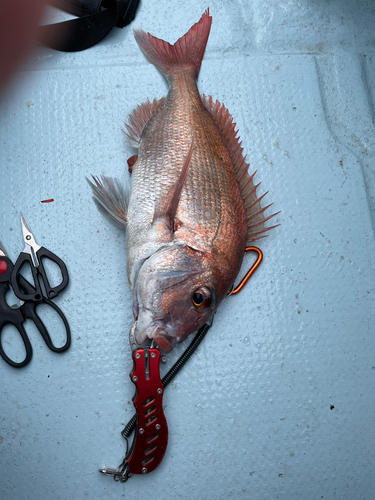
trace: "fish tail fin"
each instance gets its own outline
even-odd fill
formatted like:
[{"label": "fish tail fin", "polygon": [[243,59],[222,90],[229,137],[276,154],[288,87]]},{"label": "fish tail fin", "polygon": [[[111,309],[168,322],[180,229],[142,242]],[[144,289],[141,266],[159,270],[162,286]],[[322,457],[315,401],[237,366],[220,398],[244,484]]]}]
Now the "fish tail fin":
[{"label": "fish tail fin", "polygon": [[209,14],[209,9],[207,9],[199,21],[191,27],[189,31],[173,45],[163,40],[159,39],[140,29],[134,29],[134,36],[139,46],[149,61],[157,67],[169,81],[176,67],[180,67],[185,66],[193,69],[195,78],[198,77],[199,72],[211,28],[212,18]]},{"label": "fish tail fin", "polygon": [[127,221],[127,211],[129,199],[129,194],[120,182],[119,180],[104,176],[98,177],[92,176],[94,183],[86,178],[93,192],[93,198],[96,205],[100,212],[104,214],[111,222],[121,229],[125,230]]}]

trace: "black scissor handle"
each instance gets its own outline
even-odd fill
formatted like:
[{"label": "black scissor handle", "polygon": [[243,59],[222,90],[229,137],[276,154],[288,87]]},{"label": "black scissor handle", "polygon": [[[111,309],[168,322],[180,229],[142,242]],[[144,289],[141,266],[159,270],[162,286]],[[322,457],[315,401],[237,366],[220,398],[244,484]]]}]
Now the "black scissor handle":
[{"label": "black scissor handle", "polygon": [[[52,351],[58,353],[66,351],[71,346],[71,334],[68,322],[65,316],[59,307],[54,302],[43,296],[37,303],[32,301],[26,302],[20,308],[24,318],[32,320],[43,338],[48,348]],[[61,347],[57,347],[54,345],[47,329],[43,322],[37,313],[37,307],[41,304],[45,304],[53,308],[58,314],[62,320],[66,331],[66,343]],[[20,274],[17,281],[24,294],[31,294],[34,289],[32,285]]]},{"label": "black scissor handle", "polygon": [[[23,316],[28,319],[32,320],[43,338],[48,348],[52,351],[58,353],[64,352],[70,347],[71,343],[71,334],[69,325],[67,320],[64,314],[58,306],[53,302],[47,298],[43,298],[43,301],[38,303],[31,302],[27,302],[21,306]],[[65,328],[66,336],[66,340],[65,344],[61,347],[56,347],[53,343],[49,333],[41,318],[39,316],[37,312],[37,307],[41,304],[46,304],[54,309],[58,314],[63,322]]]},{"label": "black scissor handle", "polygon": [[[48,331],[43,322],[37,313],[36,309],[40,303],[36,304],[32,302],[27,302],[17,309],[13,309],[8,306],[2,308],[0,324],[0,354],[9,365],[15,368],[20,368],[29,364],[32,358],[33,352],[29,338],[23,324],[26,319],[31,319],[42,336],[48,348],[55,353],[60,353],[65,351],[71,346],[71,335],[70,328],[65,316],[59,307],[54,303],[48,299],[44,299],[43,302],[55,309],[61,318],[64,324],[66,332],[66,341],[64,345],[60,347],[56,347],[53,343]],[[16,362],[9,357],[5,352],[3,348],[2,339],[1,335],[4,328],[7,324],[14,326],[18,331],[22,339],[26,353],[24,360],[20,362]],[[5,295],[9,288],[7,285],[0,285],[0,299],[1,305],[5,303]]]},{"label": "black scissor handle", "polygon": [[[5,296],[9,289],[8,284],[0,284],[0,308],[1,312],[0,319],[0,354],[7,363],[13,367],[18,368],[25,366],[30,362],[33,353],[31,344],[26,331],[23,326],[24,318],[19,308],[16,309],[10,308],[6,302]],[[24,360],[20,362],[16,362],[9,358],[3,349],[2,338],[1,336],[4,328],[7,324],[14,326],[18,331],[22,339],[26,351],[26,355]]]},{"label": "black scissor handle", "polygon": [[[6,294],[9,289],[9,284],[11,276],[17,276],[13,271],[13,265],[9,258],[1,256],[0,260],[5,262],[6,266],[2,266],[2,272],[0,275],[0,354],[9,365],[16,368],[20,368],[27,365],[31,361],[33,353],[32,347],[27,332],[22,324],[28,319],[32,320],[42,336],[48,348],[52,351],[58,353],[66,351],[71,346],[71,334],[69,325],[65,316],[59,307],[53,302],[42,296],[39,300],[26,302],[18,308],[13,308],[8,305],[6,301]],[[64,324],[66,333],[66,343],[61,347],[56,347],[53,343],[46,327],[37,313],[37,307],[42,303],[49,305],[58,313]],[[20,362],[16,362],[7,356],[3,348],[1,335],[6,324],[13,325],[18,331],[22,339],[26,352],[24,360]],[[23,296],[35,296],[36,292],[35,288],[19,273],[17,280],[17,287],[21,292]]]},{"label": "black scissor handle", "polygon": [[14,317],[12,322],[8,322],[17,329],[21,337],[26,351],[26,355],[23,361],[19,362],[16,362],[7,356],[7,354],[5,353],[2,345],[1,334],[5,325],[0,326],[0,354],[5,361],[11,366],[16,368],[20,368],[25,366],[29,364],[32,358],[33,353],[31,344],[26,331],[23,326],[23,321],[15,323]]},{"label": "black scissor handle", "polygon": [[[38,273],[37,268],[34,267],[33,262],[31,256],[27,253],[21,252],[14,265],[12,273],[10,278],[10,282],[13,290],[15,294],[20,300],[37,302],[42,300],[43,296],[40,284],[38,278]],[[34,283],[33,287],[28,287],[27,291],[23,291],[20,286],[20,270],[26,262],[30,265]]]},{"label": "black scissor handle", "polygon": [[[38,277],[41,276],[47,294],[47,298],[53,298],[57,296],[60,291],[66,287],[69,281],[69,275],[65,263],[56,255],[45,248],[41,247],[36,254],[39,262],[39,267],[35,267],[30,254],[23,252],[20,254],[15,264],[11,277],[11,285],[16,296],[21,300],[26,301],[39,302],[43,300],[43,292],[40,285]],[[55,287],[51,287],[42,261],[43,258],[47,258],[56,263],[60,269],[62,277],[62,282]],[[35,290],[25,293],[21,288],[19,282],[20,271],[25,262],[30,265],[33,277]]]},{"label": "black scissor handle", "polygon": [[[68,285],[69,279],[67,268],[64,262],[56,255],[44,247],[41,247],[37,253],[37,257],[39,261],[39,265],[38,270],[43,280],[47,295],[49,299],[56,297],[61,290],[62,290]],[[43,258],[46,258],[56,263],[60,269],[62,277],[62,282],[58,285],[54,287],[51,287],[46,273],[43,264]]]}]

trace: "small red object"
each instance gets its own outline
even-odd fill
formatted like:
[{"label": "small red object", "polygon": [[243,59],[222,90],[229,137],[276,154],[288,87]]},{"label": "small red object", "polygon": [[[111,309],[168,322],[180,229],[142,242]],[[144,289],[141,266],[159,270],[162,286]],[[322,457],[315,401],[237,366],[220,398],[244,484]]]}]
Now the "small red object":
[{"label": "small red object", "polygon": [[138,155],[133,155],[127,160],[129,173],[131,174],[134,166],[138,158]]},{"label": "small red object", "polygon": [[47,203],[54,202],[54,201],[53,197],[52,199],[42,200],[41,202],[43,203]]},{"label": "small red object", "polygon": [[6,262],[2,260],[0,260],[0,274],[4,274],[7,271],[8,267],[8,266],[7,262]]}]

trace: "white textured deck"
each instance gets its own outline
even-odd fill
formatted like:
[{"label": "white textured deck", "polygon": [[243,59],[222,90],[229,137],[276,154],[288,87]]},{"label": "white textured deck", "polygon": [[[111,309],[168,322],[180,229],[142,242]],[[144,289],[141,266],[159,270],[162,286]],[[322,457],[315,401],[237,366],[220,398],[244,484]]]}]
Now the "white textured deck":
[{"label": "white textured deck", "polygon": [[[37,240],[66,261],[72,282],[57,301],[71,324],[73,343],[65,355],[51,354],[36,331],[29,329],[35,354],[29,367],[16,371],[0,359],[0,496],[2,500],[100,499],[199,499],[370,500],[374,492],[375,408],[374,202],[375,194],[375,8],[372,0],[312,1],[202,1],[180,2],[143,1],[133,25],[113,32],[102,44],[79,54],[64,54],[40,47],[8,91],[0,97],[0,239],[13,260],[23,248],[18,212],[23,212]],[[252,167],[279,214],[280,227],[260,243],[266,259],[242,293],[226,300],[217,313],[213,327],[194,357],[165,392],[165,409],[171,437],[163,464],[149,476],[133,477],[124,486],[98,473],[98,467],[117,466],[122,460],[126,446],[119,432],[133,413],[133,388],[128,375],[132,365],[127,336],[132,323],[131,296],[126,278],[124,236],[96,211],[84,176],[103,173],[129,181],[125,161],[132,153],[121,131],[128,113],[140,102],[166,94],[166,85],[159,73],[143,58],[130,30],[138,26],[172,43],[199,19],[208,5],[214,20],[199,80],[199,89],[224,103],[235,117]],[[168,369],[185,346],[180,346],[168,358]],[[16,349],[16,342],[5,332],[9,349]],[[40,203],[54,197],[54,203]]]}]

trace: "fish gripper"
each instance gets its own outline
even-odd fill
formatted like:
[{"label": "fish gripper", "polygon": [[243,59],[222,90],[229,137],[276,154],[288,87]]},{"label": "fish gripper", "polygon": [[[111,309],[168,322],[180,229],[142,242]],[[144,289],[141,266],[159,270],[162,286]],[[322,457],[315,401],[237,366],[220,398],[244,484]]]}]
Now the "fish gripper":
[{"label": "fish gripper", "polygon": [[137,414],[137,418],[133,442],[124,460],[128,468],[129,474],[146,474],[151,472],[157,468],[161,462],[165,454],[168,441],[168,428],[166,419],[163,409],[163,398],[164,388],[161,380],[159,367],[160,363],[160,351],[155,348],[145,348],[136,350],[133,354],[134,368],[130,375],[132,381],[136,387],[136,392],[133,398],[133,403]]}]

